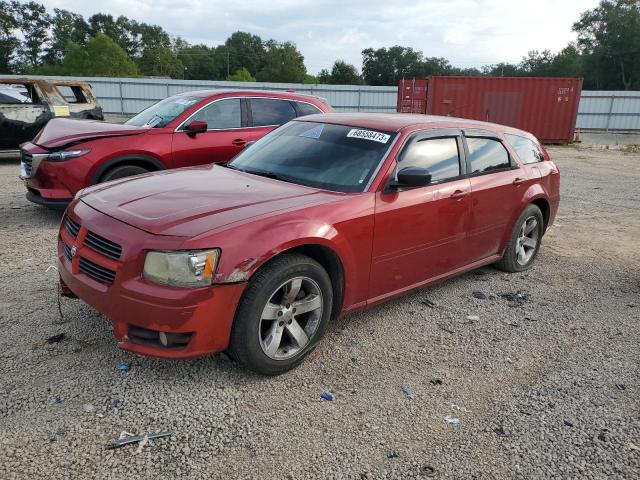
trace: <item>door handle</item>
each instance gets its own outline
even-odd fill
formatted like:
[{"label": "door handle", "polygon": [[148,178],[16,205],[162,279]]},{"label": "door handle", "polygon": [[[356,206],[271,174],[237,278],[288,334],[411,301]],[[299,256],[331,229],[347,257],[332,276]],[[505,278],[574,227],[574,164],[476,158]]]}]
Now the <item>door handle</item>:
[{"label": "door handle", "polygon": [[523,184],[526,180],[526,179],[518,177],[516,177],[513,181],[513,185],[517,185],[516,186]]},{"label": "door handle", "polygon": [[242,146],[246,144],[247,143],[245,140],[241,139],[234,139],[231,143],[236,146]]},{"label": "door handle", "polygon": [[450,197],[450,198],[455,200],[460,199],[465,197],[470,193],[467,191],[457,190],[452,193]]}]

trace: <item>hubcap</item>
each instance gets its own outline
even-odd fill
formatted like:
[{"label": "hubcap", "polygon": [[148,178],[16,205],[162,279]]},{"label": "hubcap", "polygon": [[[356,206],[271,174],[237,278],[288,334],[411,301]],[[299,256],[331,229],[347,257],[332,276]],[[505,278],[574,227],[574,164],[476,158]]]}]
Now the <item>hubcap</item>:
[{"label": "hubcap", "polygon": [[519,236],[518,235],[516,246],[516,260],[518,264],[523,266],[529,263],[535,253],[539,241],[538,220],[533,216],[526,219],[522,225]]},{"label": "hubcap", "polygon": [[305,348],[316,332],[322,317],[323,299],[321,291],[317,283],[309,277],[296,277],[282,284],[272,295],[263,309],[259,326],[259,335],[261,347],[264,353],[272,359],[281,360],[292,357]]}]

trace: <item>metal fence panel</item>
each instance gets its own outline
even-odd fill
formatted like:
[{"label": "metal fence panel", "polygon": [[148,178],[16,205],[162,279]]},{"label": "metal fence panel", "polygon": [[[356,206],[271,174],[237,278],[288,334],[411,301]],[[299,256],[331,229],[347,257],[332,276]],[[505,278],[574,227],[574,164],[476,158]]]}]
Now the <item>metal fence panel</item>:
[{"label": "metal fence panel", "polygon": [[[336,111],[395,112],[397,103],[397,87],[358,86],[350,85],[315,85],[265,82],[240,82],[177,80],[153,78],[127,78],[81,77],[92,85],[95,94],[106,113],[132,115],[168,96],[187,91],[206,89],[230,88],[239,89],[294,90],[300,93],[306,93],[324,97]],[[583,91],[580,101],[576,128],[583,130],[640,131],[640,92],[614,91]],[[68,77],[41,77],[52,79],[68,79]],[[17,76],[0,75],[5,78],[21,78]]]}]

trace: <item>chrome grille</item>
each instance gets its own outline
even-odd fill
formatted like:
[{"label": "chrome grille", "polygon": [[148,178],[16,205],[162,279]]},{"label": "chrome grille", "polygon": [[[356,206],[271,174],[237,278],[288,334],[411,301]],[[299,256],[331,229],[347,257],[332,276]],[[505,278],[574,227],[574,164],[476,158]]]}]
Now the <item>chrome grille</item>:
[{"label": "chrome grille", "polygon": [[66,229],[70,235],[74,238],[76,238],[78,234],[80,229],[80,225],[75,222],[65,215],[63,222]]},{"label": "chrome grille", "polygon": [[112,284],[115,278],[116,272],[92,262],[86,258],[80,257],[79,262],[79,267],[80,271],[84,273],[90,277],[100,282],[107,284]]},{"label": "chrome grille", "polygon": [[118,244],[107,239],[101,236],[89,231],[85,237],[84,244],[93,250],[107,257],[117,260],[120,258],[122,251],[122,247]]},{"label": "chrome grille", "polygon": [[26,177],[30,177],[32,173],[33,162],[33,158],[31,154],[30,154],[24,150],[21,150],[21,161],[23,165],[24,171],[24,173]]},{"label": "chrome grille", "polygon": [[70,261],[72,260],[72,257],[70,248],[63,242],[62,241],[62,246],[65,257]]}]

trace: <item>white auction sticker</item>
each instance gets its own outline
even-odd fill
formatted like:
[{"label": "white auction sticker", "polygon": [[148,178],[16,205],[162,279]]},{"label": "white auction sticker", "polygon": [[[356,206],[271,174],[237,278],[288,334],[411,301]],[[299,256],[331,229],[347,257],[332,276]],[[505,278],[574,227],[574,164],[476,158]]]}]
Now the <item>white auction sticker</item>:
[{"label": "white auction sticker", "polygon": [[390,135],[374,131],[359,129],[352,129],[348,132],[347,137],[354,138],[358,138],[362,139],[375,141],[381,143],[386,144],[390,138]]}]

